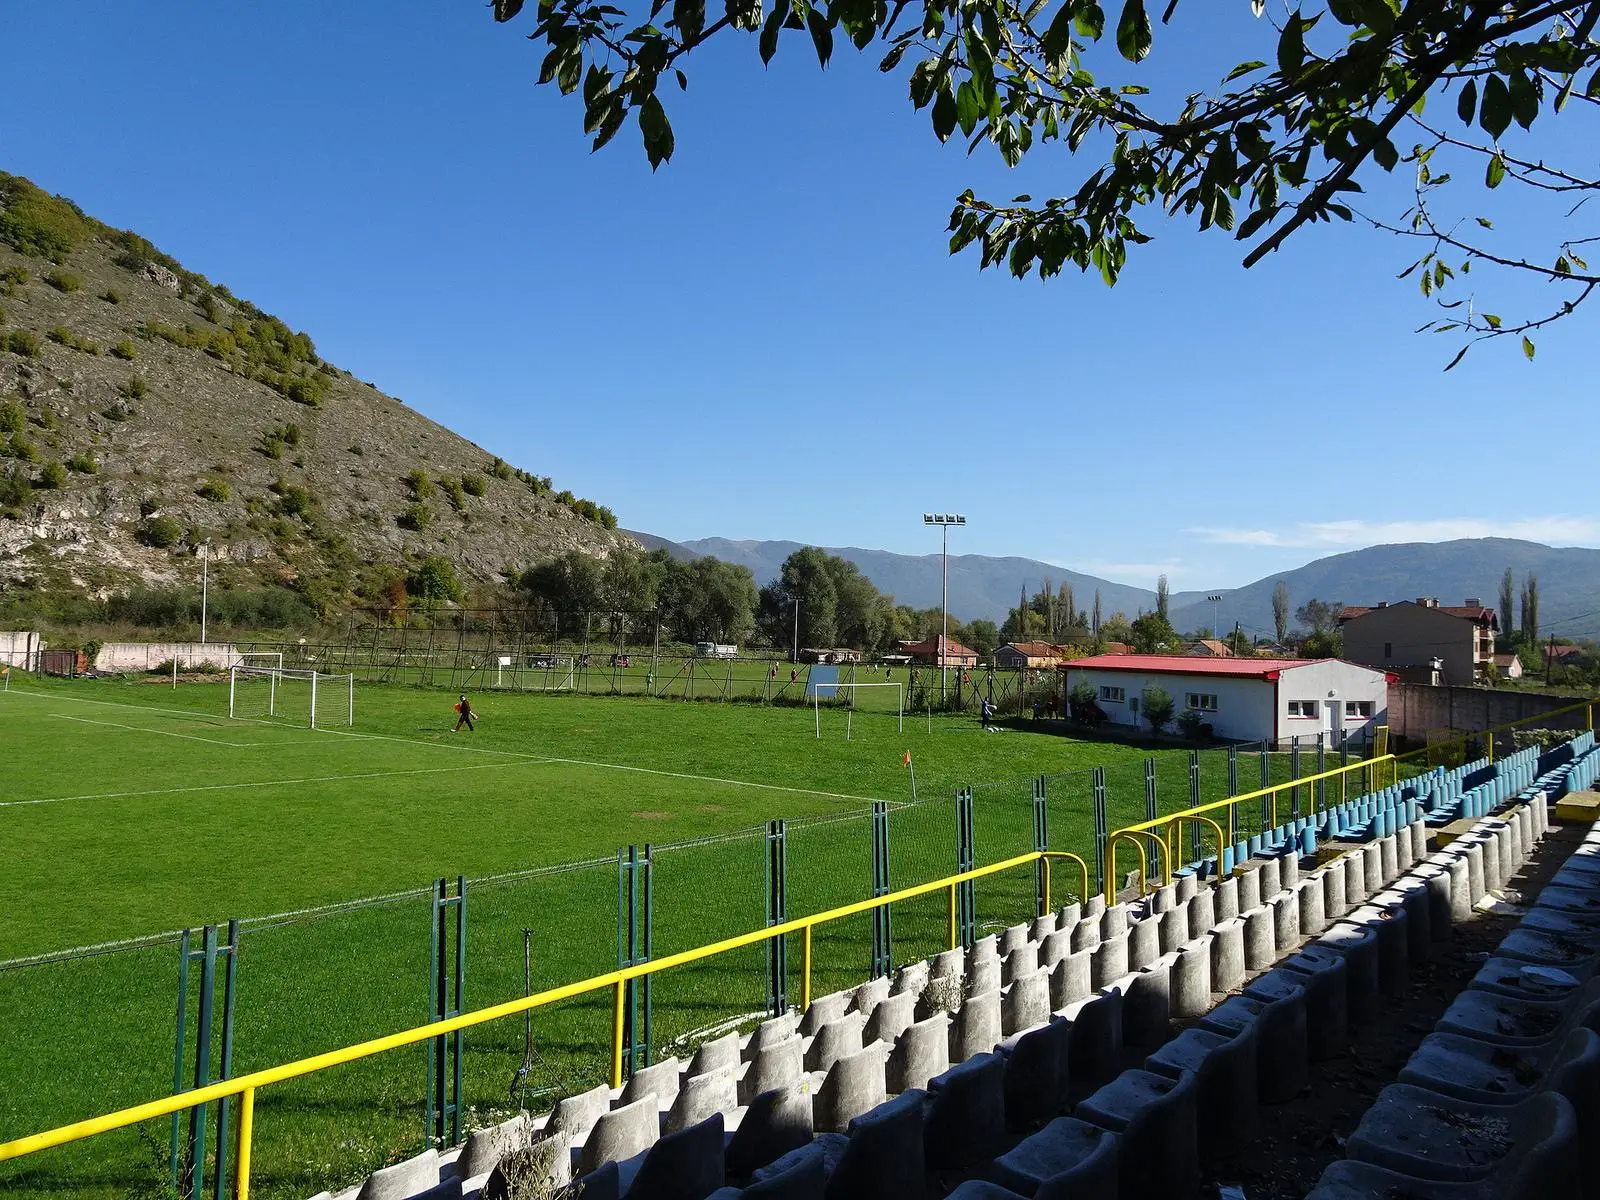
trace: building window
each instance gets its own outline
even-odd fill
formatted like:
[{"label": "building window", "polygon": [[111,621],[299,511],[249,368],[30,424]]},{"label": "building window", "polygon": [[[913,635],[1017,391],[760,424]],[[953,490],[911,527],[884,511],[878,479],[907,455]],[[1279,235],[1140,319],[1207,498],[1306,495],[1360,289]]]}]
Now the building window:
[{"label": "building window", "polygon": [[1346,701],[1344,707],[1344,713],[1347,718],[1370,719],[1373,715],[1373,703],[1369,701]]},{"label": "building window", "polygon": [[1115,686],[1101,685],[1099,689],[1099,697],[1101,701],[1113,703],[1123,703],[1125,696],[1124,688]]},{"label": "building window", "polygon": [[1191,710],[1215,713],[1218,709],[1218,698],[1216,694],[1196,693],[1186,693],[1186,707]]},{"label": "building window", "polygon": [[1318,717],[1318,702],[1314,700],[1290,700],[1288,704],[1288,717],[1313,718]]},{"label": "building window", "polygon": [[1386,660],[1391,659],[1393,655],[1392,643],[1386,642],[1384,644],[1383,655]]}]

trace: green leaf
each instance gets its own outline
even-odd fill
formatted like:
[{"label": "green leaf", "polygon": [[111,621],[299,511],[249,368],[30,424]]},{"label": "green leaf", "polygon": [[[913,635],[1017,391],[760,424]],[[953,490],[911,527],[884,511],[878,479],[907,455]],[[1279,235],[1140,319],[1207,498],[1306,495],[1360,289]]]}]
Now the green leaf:
[{"label": "green leaf", "polygon": [[1378,140],[1373,146],[1372,153],[1374,159],[1385,171],[1391,171],[1397,165],[1399,157],[1397,147],[1386,137]]},{"label": "green leaf", "polygon": [[1476,222],[1483,228],[1492,230],[1494,227],[1492,223],[1489,219],[1481,217],[1477,217]]},{"label": "green leaf", "polygon": [[971,80],[967,79],[962,81],[955,94],[955,107],[957,121],[964,134],[970,135],[975,128],[982,111],[978,94]]},{"label": "green leaf", "polygon": [[613,97],[613,103],[606,111],[592,144],[591,151],[598,151],[612,139],[624,123],[628,109],[621,96]]},{"label": "green leaf", "polygon": [[761,26],[763,18],[762,0],[725,0],[725,15],[734,28],[752,32]]},{"label": "green leaf", "polygon": [[1495,314],[1484,313],[1483,318],[1491,329],[1500,329],[1502,325],[1502,318]]},{"label": "green leaf", "polygon": [[576,43],[570,43],[566,57],[563,60],[557,76],[558,87],[562,95],[569,95],[579,87],[583,64],[581,47]]},{"label": "green leaf", "polygon": [[1479,124],[1491,137],[1498,139],[1510,125],[1512,118],[1512,103],[1509,89],[1504,79],[1498,75],[1492,74],[1486,77],[1479,114]]},{"label": "green leaf", "polygon": [[1455,367],[1464,357],[1471,347],[1470,342],[1461,347],[1444,369],[1447,372]]},{"label": "green leaf", "polygon": [[493,19],[497,22],[506,22],[515,18],[520,12],[524,6],[524,0],[494,0],[493,7]]},{"label": "green leaf", "polygon": [[1600,98],[1600,69],[1598,69],[1591,77],[1585,88],[1585,97],[1592,99]]},{"label": "green leaf", "polygon": [[1074,25],[1078,34],[1088,40],[1097,41],[1103,36],[1105,21],[1104,12],[1095,0],[1075,8]]},{"label": "green leaf", "polygon": [[833,34],[826,17],[816,6],[807,10],[806,21],[821,67],[826,68],[831,57],[833,46]]},{"label": "green leaf", "polygon": [[786,15],[784,7],[778,7],[767,17],[759,37],[758,46],[760,56],[764,64],[769,64],[776,51],[779,33]]},{"label": "green leaf", "polygon": [[1531,78],[1526,72],[1519,70],[1511,74],[1509,88],[1513,118],[1525,129],[1529,129],[1538,116],[1539,106],[1538,92]]},{"label": "green leaf", "polygon": [[1468,79],[1465,83],[1458,97],[1457,109],[1460,120],[1465,124],[1471,125],[1476,108],[1477,98],[1477,91],[1476,80]]},{"label": "green leaf", "polygon": [[880,71],[885,73],[892,72],[899,64],[910,43],[906,42],[895,46],[889,52],[880,62],[879,67]]},{"label": "green leaf", "polygon": [[1061,61],[1069,52],[1074,22],[1075,5],[1069,0],[1064,0],[1042,37],[1041,46],[1044,54],[1053,61]]},{"label": "green leaf", "polygon": [[675,147],[674,137],[670,124],[658,97],[652,92],[639,107],[639,123],[648,159],[653,171],[663,163],[669,161]]},{"label": "green leaf", "polygon": [[946,141],[954,130],[957,120],[957,107],[947,80],[938,90],[931,115],[934,132],[941,142]]},{"label": "green leaf", "polygon": [[1252,60],[1238,65],[1226,76],[1223,82],[1231,82],[1265,66],[1266,62],[1259,60]]},{"label": "green leaf", "polygon": [[1530,362],[1535,358],[1535,345],[1525,334],[1521,340],[1522,348],[1525,356]]},{"label": "green leaf", "polygon": [[698,38],[705,25],[705,0],[673,0],[673,20],[683,42],[692,42]]},{"label": "green leaf", "polygon": [[1131,62],[1142,62],[1150,52],[1153,38],[1151,25],[1143,0],[1124,0],[1124,5],[1118,23],[1116,35],[1118,49],[1123,58]]},{"label": "green leaf", "polygon": [[1294,75],[1300,70],[1305,58],[1304,35],[1305,23],[1298,10],[1288,18],[1280,36],[1277,49],[1277,57],[1280,71],[1287,76]]},{"label": "green leaf", "polygon": [[919,110],[927,105],[933,99],[941,77],[941,60],[930,58],[919,62],[910,75],[909,84],[910,97],[915,109]]},{"label": "green leaf", "polygon": [[1489,160],[1487,165],[1485,182],[1487,187],[1491,189],[1497,188],[1505,177],[1506,169],[1503,157],[1497,151]]}]

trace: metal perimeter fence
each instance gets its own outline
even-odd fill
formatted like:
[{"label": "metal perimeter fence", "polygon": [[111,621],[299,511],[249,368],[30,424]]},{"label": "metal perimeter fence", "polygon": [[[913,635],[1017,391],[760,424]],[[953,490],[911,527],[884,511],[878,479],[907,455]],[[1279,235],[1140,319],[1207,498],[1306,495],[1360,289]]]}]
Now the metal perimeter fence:
[{"label": "metal perimeter fence", "polygon": [[[440,880],[409,892],[0,964],[0,1140],[335,1048],[668,955],[723,938],[1043,850],[1081,855],[1086,869],[1000,873],[962,885],[956,917],[939,893],[922,896],[820,927],[811,949],[812,987],[821,994],[944,949],[955,919],[963,943],[1040,913],[1048,890],[1053,904],[1101,891],[1105,844],[1110,830],[1339,765],[1327,746],[1284,752],[1262,745],[1191,751],[1119,766],[982,784],[918,802],[879,802],[855,812],[784,821],[689,841],[622,848],[612,857],[475,879]],[[436,1039],[415,1053],[381,1055],[287,1083],[261,1096],[253,1165],[259,1195],[300,1199],[432,1145],[456,1145],[468,1129],[606,1081],[612,1010],[603,991]],[[201,1196],[227,1179],[231,1113],[221,1104],[0,1165],[0,1189],[65,1196]],[[628,984],[624,1066],[630,1070],[797,1003],[801,964],[782,938]],[[1306,810],[1320,798],[1306,785]]]}]

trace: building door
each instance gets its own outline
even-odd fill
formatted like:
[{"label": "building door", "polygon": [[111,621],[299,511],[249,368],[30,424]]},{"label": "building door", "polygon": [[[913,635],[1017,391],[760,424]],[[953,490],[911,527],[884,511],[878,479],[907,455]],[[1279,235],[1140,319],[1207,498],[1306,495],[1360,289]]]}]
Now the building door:
[{"label": "building door", "polygon": [[1139,723],[1140,700],[1139,696],[1129,696],[1127,699],[1127,705],[1130,717],[1130,724],[1137,727]]},{"label": "building door", "polygon": [[1337,699],[1324,700],[1322,725],[1328,746],[1337,746],[1341,744],[1343,724],[1342,717],[1342,702]]}]

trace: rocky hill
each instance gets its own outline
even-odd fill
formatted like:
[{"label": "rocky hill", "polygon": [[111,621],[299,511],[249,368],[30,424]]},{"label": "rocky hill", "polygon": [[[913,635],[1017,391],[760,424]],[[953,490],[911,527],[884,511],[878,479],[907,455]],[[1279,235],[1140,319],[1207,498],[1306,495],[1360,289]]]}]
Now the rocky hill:
[{"label": "rocky hill", "polygon": [[431,557],[449,559],[463,581],[496,579],[553,553],[575,548],[601,557],[630,541],[607,510],[508,464],[319,357],[311,339],[182,266],[136,235],[112,229],[17,177],[0,174],[0,591],[91,592],[193,580],[196,549],[207,538],[221,577],[241,586],[286,584],[321,606],[383,590],[385,581]]}]

